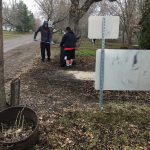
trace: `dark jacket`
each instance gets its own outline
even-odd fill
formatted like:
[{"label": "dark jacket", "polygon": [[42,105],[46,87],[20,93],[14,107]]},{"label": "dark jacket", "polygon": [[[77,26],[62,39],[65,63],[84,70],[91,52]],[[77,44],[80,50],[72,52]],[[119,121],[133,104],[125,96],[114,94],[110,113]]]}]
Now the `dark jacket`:
[{"label": "dark jacket", "polygon": [[37,31],[36,31],[34,35],[34,38],[35,40],[38,33],[39,32],[41,32],[41,42],[49,42],[50,43],[51,42],[52,34],[52,33],[49,27],[48,26],[48,22],[46,21],[44,21],[43,25],[39,27]]},{"label": "dark jacket", "polygon": [[76,39],[75,34],[71,31],[69,32],[68,32],[64,35],[60,44],[61,47],[66,48],[75,48],[76,46]]}]

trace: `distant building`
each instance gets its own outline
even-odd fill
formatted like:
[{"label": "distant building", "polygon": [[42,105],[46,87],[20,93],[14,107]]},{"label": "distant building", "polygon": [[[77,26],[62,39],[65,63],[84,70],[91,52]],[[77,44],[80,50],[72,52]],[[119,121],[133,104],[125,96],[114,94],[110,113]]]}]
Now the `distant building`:
[{"label": "distant building", "polygon": [[16,29],[13,25],[9,24],[3,24],[3,30],[6,31],[16,31]]}]

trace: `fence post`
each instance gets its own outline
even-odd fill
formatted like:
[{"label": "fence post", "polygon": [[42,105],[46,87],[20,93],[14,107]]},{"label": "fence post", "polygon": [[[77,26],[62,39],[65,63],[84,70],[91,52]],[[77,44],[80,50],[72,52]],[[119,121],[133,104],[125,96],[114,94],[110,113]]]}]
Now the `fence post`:
[{"label": "fence post", "polygon": [[21,79],[18,78],[14,79],[11,83],[11,94],[10,101],[10,105],[13,106],[19,105],[20,99],[20,80]]}]

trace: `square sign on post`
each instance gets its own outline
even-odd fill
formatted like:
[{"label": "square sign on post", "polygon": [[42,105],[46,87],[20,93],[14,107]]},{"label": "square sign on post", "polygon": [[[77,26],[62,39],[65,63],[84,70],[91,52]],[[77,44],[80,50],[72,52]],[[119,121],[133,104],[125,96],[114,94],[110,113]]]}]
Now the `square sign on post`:
[{"label": "square sign on post", "polygon": [[102,39],[102,19],[105,18],[105,39],[117,39],[119,35],[119,16],[91,16],[89,17],[88,28],[88,38],[91,39]]}]

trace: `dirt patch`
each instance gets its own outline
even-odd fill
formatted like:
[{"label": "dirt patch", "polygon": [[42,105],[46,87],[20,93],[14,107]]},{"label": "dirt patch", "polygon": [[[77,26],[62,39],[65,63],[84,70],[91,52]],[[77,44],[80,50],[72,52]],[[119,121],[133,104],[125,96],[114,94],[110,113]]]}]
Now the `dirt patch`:
[{"label": "dirt patch", "polygon": [[[95,64],[95,58],[93,57],[85,59],[77,58],[76,61],[76,66],[75,66],[69,70],[64,68],[59,67],[59,57],[55,57],[49,64],[48,62],[42,63],[37,59],[34,61],[33,68],[26,73],[21,76],[21,98],[22,104],[31,106],[31,107],[35,108],[38,112],[45,111],[49,112],[61,110],[61,112],[64,108],[68,108],[76,106],[81,108],[89,106],[92,107],[98,107],[99,99],[99,92],[94,89],[94,81],[86,77],[90,73],[88,72],[93,72],[93,67]],[[114,91],[104,91],[104,100],[106,100],[106,103],[111,101],[116,102],[124,102],[146,103],[150,103],[150,93],[148,92]],[[82,70],[86,70],[84,77],[82,75],[82,79],[85,78],[81,81],[81,75],[80,78],[76,78],[76,73]]]},{"label": "dirt patch", "polygon": [[[28,73],[21,76],[22,92],[20,92],[24,95],[21,95],[23,104],[25,104],[30,105],[39,110],[43,110],[52,111],[57,110],[55,109],[61,110],[65,108],[71,107],[75,105],[82,106],[90,104],[91,105],[96,103],[98,94],[95,90],[93,84],[94,86],[94,81],[90,80],[84,80],[76,79],[73,74],[71,74],[67,73],[71,70],[66,70],[65,68],[60,68],[59,66],[59,62],[57,58],[56,58],[49,63],[42,63],[38,60],[35,60],[34,66]],[[78,65],[77,66],[71,69],[74,70],[78,70]]]}]

